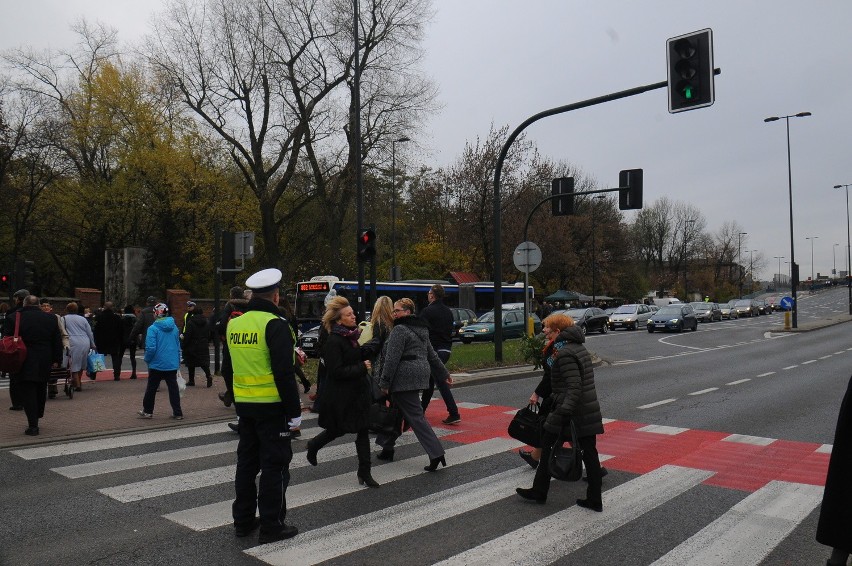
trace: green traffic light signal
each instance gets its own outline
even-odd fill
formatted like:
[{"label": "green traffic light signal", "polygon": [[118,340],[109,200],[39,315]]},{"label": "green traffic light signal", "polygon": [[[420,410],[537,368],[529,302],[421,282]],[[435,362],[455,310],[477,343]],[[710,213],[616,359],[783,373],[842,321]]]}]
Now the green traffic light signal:
[{"label": "green traffic light signal", "polygon": [[712,105],[715,99],[712,32],[709,28],[667,40],[668,84],[668,104],[670,114]]}]

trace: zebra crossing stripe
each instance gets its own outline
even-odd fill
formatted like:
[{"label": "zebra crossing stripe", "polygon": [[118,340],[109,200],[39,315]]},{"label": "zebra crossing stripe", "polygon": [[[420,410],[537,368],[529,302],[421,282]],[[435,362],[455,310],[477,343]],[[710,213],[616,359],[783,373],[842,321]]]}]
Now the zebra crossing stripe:
[{"label": "zebra crossing stripe", "polygon": [[[291,509],[355,492],[362,489],[357,483],[354,471],[344,474],[319,480],[289,486],[287,492],[287,508]],[[168,514],[163,517],[196,531],[202,531],[227,525],[232,523],[232,501],[228,500]],[[457,465],[487,457],[522,446],[522,442],[503,438],[495,438],[487,440],[455,447],[446,451],[446,457],[451,465]],[[388,483],[415,476],[423,473],[424,456],[412,458],[374,467],[372,471],[373,477],[380,483]],[[319,455],[325,454],[326,448]]]},{"label": "zebra crossing stripe", "polygon": [[162,429],[155,432],[119,436],[111,438],[100,438],[89,440],[15,450],[11,452],[25,460],[30,460],[57,457],[111,449],[142,445],[214,434],[220,434],[228,431],[226,423],[221,422],[214,424],[207,424],[199,426],[181,427]]},{"label": "zebra crossing stripe", "polygon": [[[127,503],[227,483],[234,481],[235,463],[230,465],[186,473],[173,475],[117,486],[99,489],[99,492],[120,502]],[[329,446],[321,452],[323,461],[337,460],[355,455],[355,449],[352,443]],[[305,452],[299,452],[294,454],[290,467],[291,470],[309,465],[305,456]],[[412,433],[406,433],[397,440],[397,446],[405,445],[418,442]],[[313,437],[317,434],[319,429],[303,430],[303,438]],[[446,431],[438,435],[444,435],[450,432]]]},{"label": "zebra crossing stripe", "polygon": [[[200,458],[214,456],[236,452],[238,439],[228,441],[150,453],[53,468],[50,470],[72,479],[76,479],[109,473],[183,461]],[[309,439],[319,433],[319,429],[302,430],[302,439]]]},{"label": "zebra crossing stripe", "polygon": [[246,553],[272,565],[312,565],[336,558],[344,554],[376,544],[481,507],[512,495],[516,486],[528,479],[528,469],[517,468],[468,483],[311,531],[292,539],[246,549]]},{"label": "zebra crossing stripe", "polygon": [[709,525],[653,563],[653,566],[732,564],[758,564],[816,508],[822,499],[823,487],[778,481],[773,481],[751,494]]},{"label": "zebra crossing stripe", "polygon": [[597,513],[575,506],[559,512],[438,563],[442,566],[465,565],[482,565],[549,564],[624,525],[705,481],[714,473],[700,470],[667,465],[602,493],[604,513]]}]

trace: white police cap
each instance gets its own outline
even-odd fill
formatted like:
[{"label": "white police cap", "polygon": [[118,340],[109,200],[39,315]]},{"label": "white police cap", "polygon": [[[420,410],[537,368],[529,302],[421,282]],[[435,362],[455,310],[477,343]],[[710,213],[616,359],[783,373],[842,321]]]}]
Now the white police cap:
[{"label": "white police cap", "polygon": [[274,268],[269,268],[260,271],[250,276],[246,281],[246,287],[257,293],[263,293],[271,291],[277,288],[283,276],[281,270]]}]

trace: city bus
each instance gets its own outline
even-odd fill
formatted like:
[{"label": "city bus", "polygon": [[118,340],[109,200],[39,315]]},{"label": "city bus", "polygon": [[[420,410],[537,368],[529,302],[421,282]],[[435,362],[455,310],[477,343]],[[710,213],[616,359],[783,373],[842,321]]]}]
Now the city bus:
[{"label": "city bus", "polygon": [[[494,284],[490,282],[466,283],[459,285],[443,280],[406,280],[394,282],[376,281],[376,296],[388,295],[393,301],[406,297],[413,300],[418,311],[428,305],[427,293],[433,284],[441,284],[445,291],[445,305],[452,307],[460,307],[472,309],[478,316],[494,309]],[[295,300],[295,313],[302,331],[312,328],[320,324],[325,308],[326,297],[330,295],[338,295],[346,297],[357,312],[358,281],[341,280],[337,277],[324,275],[312,277],[309,281],[297,282]],[[502,284],[502,303],[524,303],[523,282],[512,285]],[[370,281],[365,281],[365,298],[369,301],[371,286]],[[534,299],[534,288],[528,286],[530,300]],[[368,312],[372,307],[371,303],[364,308]]]}]

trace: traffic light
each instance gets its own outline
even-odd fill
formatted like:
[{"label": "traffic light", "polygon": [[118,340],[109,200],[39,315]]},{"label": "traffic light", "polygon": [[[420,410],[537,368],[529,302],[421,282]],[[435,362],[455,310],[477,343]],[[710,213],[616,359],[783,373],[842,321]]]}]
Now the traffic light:
[{"label": "traffic light", "polygon": [[9,294],[11,283],[10,279],[10,275],[8,272],[0,273],[0,293],[7,295]]},{"label": "traffic light", "polygon": [[374,228],[369,228],[360,230],[357,251],[357,258],[359,262],[366,262],[372,260],[376,254],[376,234]]},{"label": "traffic light", "polygon": [[30,289],[34,289],[35,285],[34,262],[30,260],[24,260],[22,263],[22,269],[23,267],[22,275],[23,273],[22,279],[24,288]]},{"label": "traffic light", "polygon": [[712,30],[708,28],[673,38],[667,39],[668,87],[668,109],[671,114],[713,105],[715,99]]},{"label": "traffic light", "polygon": [[634,169],[632,170],[622,170],[619,174],[619,210],[631,210],[642,209],[643,205],[643,169]]},{"label": "traffic light", "polygon": [[574,181],[573,177],[553,178],[551,185],[551,196],[562,195],[551,200],[553,216],[574,215]]}]

